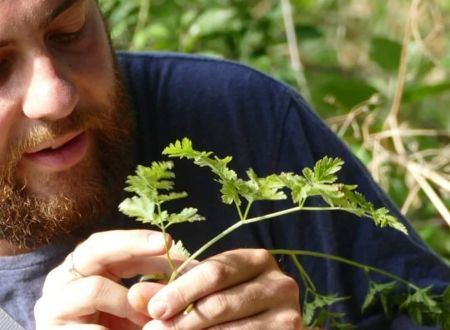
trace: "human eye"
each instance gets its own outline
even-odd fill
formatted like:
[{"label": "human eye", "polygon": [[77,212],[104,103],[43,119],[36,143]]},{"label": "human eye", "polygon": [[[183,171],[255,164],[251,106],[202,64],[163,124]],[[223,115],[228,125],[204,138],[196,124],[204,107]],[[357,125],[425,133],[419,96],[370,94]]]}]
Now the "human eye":
[{"label": "human eye", "polygon": [[57,32],[53,33],[49,36],[50,41],[55,42],[59,44],[68,44],[73,43],[81,39],[84,33],[85,28],[85,24],[83,22],[83,25],[79,28],[74,31],[61,32]]},{"label": "human eye", "polygon": [[0,58],[0,86],[8,77],[10,72],[11,66],[11,60],[8,58]]}]

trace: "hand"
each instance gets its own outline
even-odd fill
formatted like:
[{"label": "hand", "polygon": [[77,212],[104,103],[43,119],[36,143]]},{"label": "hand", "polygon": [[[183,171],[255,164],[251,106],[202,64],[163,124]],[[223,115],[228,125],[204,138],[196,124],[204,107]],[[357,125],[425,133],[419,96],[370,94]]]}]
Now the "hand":
[{"label": "hand", "polygon": [[[153,319],[145,325],[144,330],[167,329],[197,330],[202,329],[252,330],[257,329],[296,330],[301,329],[301,321],[299,301],[299,290],[295,281],[281,272],[273,258],[268,251],[247,249],[226,252],[210,258],[196,266],[173,282],[165,286],[153,283],[139,283],[130,288],[130,301],[134,307],[144,313],[146,309]],[[187,313],[182,312],[192,304],[194,308]],[[149,300],[149,305],[144,303]]]},{"label": "hand", "polygon": [[106,329],[129,330],[139,329],[150,320],[147,312],[142,313],[133,308],[128,299],[128,289],[120,284],[121,278],[131,278],[139,274],[158,273],[170,274],[170,270],[167,264],[165,256],[164,238],[161,233],[145,230],[133,230],[129,231],[112,231],[94,234],[84,242],[77,246],[64,262],[49,273],[44,283],[43,294],[36,304],[35,308],[36,330],[77,329],[102,330]]}]

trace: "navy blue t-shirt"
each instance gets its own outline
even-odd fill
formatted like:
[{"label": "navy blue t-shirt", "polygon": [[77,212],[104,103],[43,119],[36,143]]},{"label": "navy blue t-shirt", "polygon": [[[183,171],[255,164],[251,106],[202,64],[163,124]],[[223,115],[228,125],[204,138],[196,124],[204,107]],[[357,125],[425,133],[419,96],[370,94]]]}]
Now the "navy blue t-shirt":
[{"label": "navy blue t-shirt", "polygon": [[[273,172],[290,171],[299,172],[306,166],[311,166],[325,155],[341,158],[346,162],[340,177],[341,182],[359,185],[359,191],[378,207],[385,205],[403,222],[410,232],[409,237],[392,229],[378,229],[368,219],[361,219],[344,212],[305,212],[243,227],[215,245],[202,258],[228,249],[252,247],[321,251],[348,258],[392,272],[422,287],[432,285],[437,293],[450,283],[450,269],[434,254],[424,244],[392,203],[374,182],[364,167],[347,148],[324,124],[297,93],[286,85],[243,65],[220,60],[172,54],[141,54],[121,53],[118,58],[136,116],[137,129],[133,152],[135,165],[162,159],[161,151],[169,143],[188,136],[199,150],[211,150],[220,156],[233,155],[232,166],[240,176],[251,166],[261,177]],[[362,316],[360,311],[367,289],[367,281],[363,272],[333,261],[302,257],[301,261],[314,282],[319,292],[352,297],[334,307],[334,311],[346,313],[345,321],[355,324],[360,329],[394,329],[398,330],[429,329],[414,325],[410,319],[400,314],[388,321],[377,305]],[[234,208],[221,203],[219,187],[207,169],[194,166],[188,161],[175,161],[177,190],[189,192],[189,198],[175,203],[174,207],[194,206],[207,218],[206,222],[174,226],[170,232],[175,239],[181,239],[189,250],[194,251],[209,239],[236,221],[238,217]],[[55,246],[21,256],[0,258],[0,274],[4,274],[0,292],[0,306],[28,329],[33,329],[33,305],[40,293],[46,272],[60,262],[72,247]],[[255,203],[251,215],[263,214],[291,207],[289,201]],[[303,287],[296,269],[288,257],[279,257],[279,262],[284,271],[296,278]],[[116,227],[128,227],[138,225],[118,214]],[[58,251],[49,253],[51,248]]]},{"label": "navy blue t-shirt", "polygon": [[[318,117],[293,89],[259,72],[239,64],[221,60],[175,54],[121,54],[120,58],[129,90],[137,112],[137,130],[136,159],[138,164],[146,164],[161,158],[160,152],[169,143],[188,136],[199,150],[212,150],[220,157],[233,155],[231,166],[242,176],[250,166],[261,176],[274,172],[290,171],[299,172],[306,166],[312,166],[325,155],[341,158],[346,162],[339,178],[342,182],[359,186],[358,190],[377,207],[386,206],[408,228],[409,237],[393,229],[378,229],[367,219],[362,219],[343,212],[304,212],[242,228],[209,250],[209,255],[228,249],[247,247],[256,247],[321,251],[345,257],[392,272],[420,286],[433,285],[438,292],[450,283],[450,270],[422,241],[388,198],[375,183],[366,169],[352,154],[347,147]],[[319,292],[353,297],[347,301],[336,305],[335,309],[348,315],[345,320],[357,325],[359,329],[416,329],[408,318],[399,316],[389,321],[383,315],[380,307],[374,307],[362,316],[360,311],[368,287],[364,272],[335,262],[313,258],[302,258],[302,262],[316,285]],[[221,204],[219,187],[207,169],[194,167],[189,161],[176,161],[177,188],[188,192],[190,197],[179,205],[197,207],[206,218],[206,222],[175,226],[171,232],[176,239],[182,239],[191,252],[238,219],[235,208]],[[287,202],[262,202],[254,206],[252,215],[262,214],[289,207],[291,203]],[[281,258],[280,263],[285,271],[298,279],[299,275],[289,258]]]}]

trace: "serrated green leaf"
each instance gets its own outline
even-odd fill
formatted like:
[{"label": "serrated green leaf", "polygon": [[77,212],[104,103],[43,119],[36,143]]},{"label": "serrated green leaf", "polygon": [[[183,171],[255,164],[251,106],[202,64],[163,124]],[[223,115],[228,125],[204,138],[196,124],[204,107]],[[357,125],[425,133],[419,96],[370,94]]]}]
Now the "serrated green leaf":
[{"label": "serrated green leaf", "polygon": [[171,144],[163,150],[163,154],[168,156],[182,159],[185,158],[192,160],[197,165],[201,167],[207,167],[211,169],[213,173],[219,177],[218,181],[222,186],[221,193],[222,191],[222,199],[225,203],[229,204],[233,202],[240,204],[239,195],[235,187],[235,184],[238,179],[236,173],[228,167],[228,163],[230,163],[233,158],[229,156],[221,158],[214,156],[212,152],[200,151],[195,150],[191,141],[187,138],[183,138],[182,141],[178,140]]},{"label": "serrated green leaf", "polygon": [[372,214],[373,219],[376,225],[380,227],[380,228],[389,227],[393,228],[400,231],[406,235],[408,235],[408,233],[406,227],[394,217],[393,216],[389,214],[389,210],[383,207],[383,208],[376,209]]},{"label": "serrated green leaf", "polygon": [[338,158],[331,158],[325,155],[325,157],[316,162],[316,164],[314,167],[314,177],[316,182],[325,183],[334,183],[337,179],[336,173],[341,170],[344,163],[344,161]]},{"label": "serrated green leaf", "polygon": [[442,300],[443,302],[449,304],[450,306],[450,286],[447,286],[447,287],[443,292],[441,295]]},{"label": "serrated green leaf", "polygon": [[189,258],[191,254],[190,253],[184,246],[181,240],[177,241],[174,241],[169,251],[170,256],[175,257],[180,257]]},{"label": "serrated green leaf", "polygon": [[444,318],[442,317],[444,305],[439,300],[440,296],[430,293],[431,287],[425,288],[419,288],[412,294],[408,295],[404,301],[400,304],[399,308],[402,310],[406,310],[413,320],[419,324],[421,324],[426,320],[444,321]]},{"label": "serrated green leaf", "polygon": [[320,309],[317,315],[311,324],[311,327],[317,328],[321,328],[325,327],[325,326],[328,322],[333,330],[335,328],[331,326],[331,324],[336,324],[335,320],[342,318],[344,314],[343,313],[335,312],[328,310],[324,308],[325,309]]},{"label": "serrated green leaf", "polygon": [[223,203],[228,204],[236,203],[237,206],[240,206],[241,204],[238,191],[237,192],[236,185],[238,184],[236,180],[233,184],[233,182],[222,182],[222,186],[220,191],[222,196],[221,197]]},{"label": "serrated green leaf", "polygon": [[169,215],[167,220],[171,226],[171,224],[173,224],[187,222],[193,222],[205,220],[205,218],[197,213],[199,211],[195,208],[188,207],[190,208],[184,208],[181,212],[172,214]]},{"label": "serrated green leaf", "polygon": [[279,177],[286,187],[291,190],[291,197],[294,204],[298,204],[299,206],[303,205],[306,200],[310,195],[312,187],[304,177],[291,173],[280,173]]},{"label": "serrated green leaf", "polygon": [[164,227],[166,227],[166,223],[169,222],[169,213],[165,210],[164,210],[159,213],[155,213],[153,221],[150,223],[161,228]]},{"label": "serrated green leaf", "polygon": [[188,196],[189,195],[185,192],[171,192],[173,193],[165,194],[159,194],[159,200],[162,202],[170,201],[184,198]]},{"label": "serrated green leaf", "polygon": [[126,215],[130,217],[135,218],[139,221],[146,223],[151,223],[154,219],[155,203],[143,196],[139,197],[135,196],[134,197],[125,199],[122,203],[119,204],[119,210]]},{"label": "serrated green leaf", "polygon": [[295,199],[304,202],[304,199],[311,196],[321,196],[322,198],[328,205],[333,206],[349,207],[350,201],[345,198],[345,193],[351,191],[355,186],[345,186],[344,184],[336,183],[337,178],[336,174],[342,167],[344,163],[340,158],[331,158],[326,156],[318,161],[316,163],[313,170],[309,168],[302,169],[304,180],[299,180],[297,177],[296,183],[300,183],[300,188],[293,187],[292,181],[288,188],[293,188]]},{"label": "serrated green leaf", "polygon": [[145,196],[156,203],[157,190],[171,190],[174,184],[172,180],[175,176],[171,170],[173,167],[173,163],[169,161],[166,162],[152,162],[151,167],[146,167],[138,164],[134,175],[129,175],[126,182],[127,184],[126,191],[133,192],[141,196]]},{"label": "serrated green leaf", "polygon": [[364,312],[367,308],[373,304],[377,296],[388,296],[395,288],[397,284],[396,282],[380,283],[376,283],[371,281],[370,283],[369,290],[367,294],[364,302],[362,306],[362,312]]},{"label": "serrated green leaf", "polygon": [[365,299],[362,306],[362,312],[363,312],[370,306],[374,303],[376,297],[377,291],[373,290],[373,288],[371,287],[366,295]]},{"label": "serrated green leaf", "polygon": [[425,288],[421,288],[417,289],[415,293],[411,295],[409,295],[400,307],[403,308],[410,306],[408,305],[417,304],[421,304],[430,308],[433,308],[437,306],[437,303],[434,298],[436,298],[430,292],[431,287],[427,287]]},{"label": "serrated green leaf", "polygon": [[287,197],[281,189],[285,187],[284,183],[280,179],[278,175],[270,175],[266,177],[262,178],[258,177],[256,173],[251,169],[247,170],[248,181],[241,180],[237,181],[236,184],[238,194],[242,196],[249,202],[260,200],[281,200]]},{"label": "serrated green leaf", "polygon": [[314,299],[310,302],[306,302],[303,307],[303,319],[305,323],[310,326],[320,326],[323,324],[317,324],[313,322],[314,315],[316,314],[316,311],[320,311],[320,313],[325,313],[327,317],[332,316],[331,312],[327,312],[326,308],[338,302],[349,299],[349,297],[339,297],[335,294],[329,295],[322,295],[317,293],[313,293]]},{"label": "serrated green leaf", "polygon": [[311,305],[311,303],[305,303],[303,307],[303,313],[302,317],[304,324],[308,325],[309,326],[312,324],[314,316],[316,310],[315,306]]},{"label": "serrated green leaf", "polygon": [[183,138],[180,142],[180,140],[176,140],[174,143],[170,143],[162,152],[163,155],[167,155],[171,157],[176,157],[181,158],[188,157],[184,155],[186,155],[191,154],[193,150],[192,148],[192,144],[191,140],[187,138]]},{"label": "serrated green leaf", "polygon": [[366,200],[366,198],[362,194],[357,191],[353,191],[355,190],[357,186],[346,186],[348,187],[352,187],[347,191],[346,195],[347,199],[356,205],[361,209],[368,213],[374,212],[374,208],[373,204]]},{"label": "serrated green leaf", "polygon": [[302,171],[303,176],[310,182],[315,182],[315,178],[313,170],[312,170],[309,168],[304,168]]},{"label": "serrated green leaf", "polygon": [[164,162],[152,162],[151,166],[147,167],[140,165],[136,168],[135,175],[128,176],[126,190],[134,193],[137,195],[127,199],[120,204],[119,210],[128,216],[137,218],[137,220],[152,224],[163,230],[175,223],[199,221],[205,219],[197,214],[197,210],[193,208],[184,208],[181,212],[169,214],[167,211],[162,209],[161,205],[166,202],[176,200],[187,196],[187,192],[172,192],[175,175],[172,170],[174,164],[168,160]]}]

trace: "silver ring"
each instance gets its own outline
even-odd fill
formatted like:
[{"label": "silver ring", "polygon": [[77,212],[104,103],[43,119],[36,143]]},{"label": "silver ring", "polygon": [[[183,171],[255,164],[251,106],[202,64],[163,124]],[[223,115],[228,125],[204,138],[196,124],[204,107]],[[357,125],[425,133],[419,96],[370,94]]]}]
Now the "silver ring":
[{"label": "silver ring", "polygon": [[76,267],[74,261],[74,251],[73,251],[69,254],[68,258],[69,264],[68,270],[71,275],[78,279],[86,277],[86,276],[81,273]]}]

